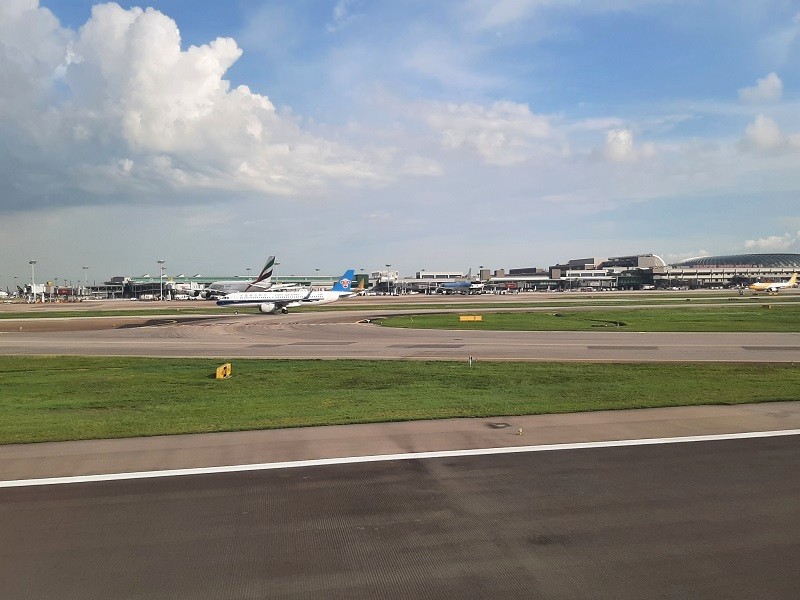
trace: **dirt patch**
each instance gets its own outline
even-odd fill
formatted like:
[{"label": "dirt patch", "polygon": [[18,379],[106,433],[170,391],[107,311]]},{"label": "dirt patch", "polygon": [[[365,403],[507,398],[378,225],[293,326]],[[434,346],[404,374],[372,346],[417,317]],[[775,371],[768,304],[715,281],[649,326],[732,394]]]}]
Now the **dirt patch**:
[{"label": "dirt patch", "polygon": [[127,316],[125,317],[89,317],[60,319],[56,318],[34,319],[35,318],[0,320],[0,332],[52,332],[75,331],[94,331],[127,328],[135,328],[176,324],[186,324],[209,319],[205,317],[189,316],[185,317],[175,316],[156,318],[149,316],[145,317]]}]

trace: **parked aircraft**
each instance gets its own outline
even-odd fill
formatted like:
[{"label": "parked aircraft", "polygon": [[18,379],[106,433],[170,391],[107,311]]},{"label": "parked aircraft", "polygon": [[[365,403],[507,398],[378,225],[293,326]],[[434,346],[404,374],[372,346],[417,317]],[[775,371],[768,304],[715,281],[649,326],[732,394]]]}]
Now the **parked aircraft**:
[{"label": "parked aircraft", "polygon": [[797,285],[797,273],[794,273],[788,281],[784,282],[757,282],[750,285],[747,287],[753,292],[763,292],[765,291],[771,294],[777,294],[780,289],[788,287],[793,287]]},{"label": "parked aircraft", "polygon": [[480,282],[468,281],[459,281],[457,282],[446,282],[441,284],[436,291],[439,293],[452,294],[450,293],[471,294],[481,293],[484,288],[484,284]]},{"label": "parked aircraft", "polygon": [[270,256],[266,264],[256,279],[252,281],[226,280],[217,281],[210,284],[203,290],[199,291],[198,296],[202,298],[210,298],[221,297],[233,292],[245,292],[262,291],[272,287],[271,279],[275,263],[275,256]]},{"label": "parked aircraft", "polygon": [[482,292],[486,284],[473,280],[471,274],[471,268],[463,279],[445,282],[439,285],[434,292],[438,293],[451,294],[457,293],[462,294],[478,294]]},{"label": "parked aircraft", "polygon": [[355,269],[348,269],[329,290],[315,290],[311,288],[299,287],[259,292],[233,292],[217,300],[217,305],[227,307],[257,306],[261,313],[273,314],[279,312],[286,314],[289,308],[299,307],[306,303],[323,304],[333,302],[343,297],[353,295],[352,283],[355,273]]}]

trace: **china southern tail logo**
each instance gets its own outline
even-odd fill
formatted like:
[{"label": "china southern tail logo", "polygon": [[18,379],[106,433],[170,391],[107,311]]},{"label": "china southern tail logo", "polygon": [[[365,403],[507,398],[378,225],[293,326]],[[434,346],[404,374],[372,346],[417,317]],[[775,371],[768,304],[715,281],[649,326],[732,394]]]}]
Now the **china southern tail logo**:
[{"label": "china southern tail logo", "polygon": [[347,279],[348,278],[344,278],[340,280],[340,284],[345,288],[350,287],[351,283],[352,283],[351,280]]}]

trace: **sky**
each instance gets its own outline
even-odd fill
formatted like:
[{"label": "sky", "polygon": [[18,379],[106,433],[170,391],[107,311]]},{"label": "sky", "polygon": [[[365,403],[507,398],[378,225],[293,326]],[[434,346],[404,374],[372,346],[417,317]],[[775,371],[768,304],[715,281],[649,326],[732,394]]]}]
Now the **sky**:
[{"label": "sky", "polygon": [[753,252],[800,252],[800,2],[793,0],[500,0],[153,0],[149,2],[96,3],[86,0],[2,0],[0,14],[0,288],[30,281],[30,260],[36,260],[36,280],[103,281],[115,275],[157,274],[160,258],[169,274],[242,274],[260,269],[269,254],[279,257],[278,275],[393,269],[401,272],[542,267],[575,258],[655,253],[672,262],[693,256]]}]

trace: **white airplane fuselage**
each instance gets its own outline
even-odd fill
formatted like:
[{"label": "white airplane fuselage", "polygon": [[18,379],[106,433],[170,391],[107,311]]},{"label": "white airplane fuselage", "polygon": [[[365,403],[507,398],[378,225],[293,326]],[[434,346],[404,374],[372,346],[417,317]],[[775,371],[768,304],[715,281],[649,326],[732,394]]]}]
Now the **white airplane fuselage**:
[{"label": "white airplane fuselage", "polygon": [[217,305],[226,307],[247,306],[257,306],[263,313],[286,312],[287,308],[298,307],[308,303],[323,304],[334,302],[344,296],[349,296],[351,292],[344,293],[327,290],[311,290],[307,288],[297,288],[292,290],[269,292],[237,292],[231,293],[217,300]]},{"label": "white airplane fuselage", "polygon": [[780,289],[797,286],[797,274],[793,274],[789,280],[785,282],[757,282],[748,286],[748,289],[754,292],[767,292],[775,295]]}]

